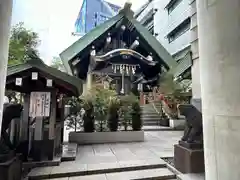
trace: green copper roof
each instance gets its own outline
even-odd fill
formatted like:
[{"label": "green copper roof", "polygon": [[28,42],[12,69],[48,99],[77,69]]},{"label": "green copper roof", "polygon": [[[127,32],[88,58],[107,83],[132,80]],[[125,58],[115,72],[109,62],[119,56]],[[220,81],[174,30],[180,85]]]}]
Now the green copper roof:
[{"label": "green copper roof", "polygon": [[7,72],[7,78],[10,78],[8,77],[16,75],[25,71],[25,72],[30,70],[30,69],[34,68],[44,73],[44,74],[48,74],[50,76],[54,79],[62,80],[60,81],[67,85],[68,85],[72,88],[75,95],[81,95],[82,91],[82,81],[79,79],[75,77],[71,76],[66,73],[60,71],[54,68],[50,67],[46,65],[40,60],[30,60],[23,64],[13,65],[14,66],[9,66]]},{"label": "green copper roof", "polygon": [[98,26],[82,37],[65,50],[60,54],[60,56],[64,64],[64,65],[68,72],[71,72],[68,62],[73,58],[85,48],[88,46],[95,40],[104,33],[106,32],[114,25],[119,21],[121,20],[123,16],[122,14],[118,14],[101,25]]},{"label": "green copper roof", "polygon": [[133,13],[130,8],[129,4],[126,4],[124,9],[121,10],[118,15],[115,16],[104,23],[98,26],[74,43],[60,54],[60,56],[68,72],[71,73],[71,69],[69,65],[70,61],[96,40],[102,35],[105,33],[123,19],[125,19],[132,23],[136,30],[140,35],[143,40],[145,41],[147,46],[151,47],[154,52],[155,50],[155,54],[161,59],[163,64],[169,69],[170,69],[177,66],[177,63],[167,51],[157,40],[151,33],[136,20],[134,19],[133,14]]}]

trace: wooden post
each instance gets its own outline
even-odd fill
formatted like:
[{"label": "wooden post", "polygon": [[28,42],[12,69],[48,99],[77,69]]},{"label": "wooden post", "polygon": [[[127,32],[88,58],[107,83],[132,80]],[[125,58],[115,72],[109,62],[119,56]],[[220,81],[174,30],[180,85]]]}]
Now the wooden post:
[{"label": "wooden post", "polygon": [[43,139],[42,135],[43,133],[43,118],[41,117],[36,117],[35,129],[34,136],[34,140],[39,141]]},{"label": "wooden post", "polygon": [[[9,35],[11,22],[12,6],[12,0],[1,0],[0,3],[0,17],[1,21],[0,28],[0,88],[0,131],[1,132],[3,110],[4,95],[5,91],[6,76],[8,59],[9,41]],[[1,136],[1,134],[0,132],[0,136]]]},{"label": "wooden post", "polygon": [[49,123],[49,139],[48,143],[49,141],[48,148],[48,159],[51,160],[53,159],[55,152],[55,141],[56,137],[55,130],[56,132],[55,128],[56,120],[56,115],[57,105],[56,100],[57,102],[56,94],[56,90],[55,90],[51,92],[51,107],[50,107],[51,109]]},{"label": "wooden post", "polygon": [[24,108],[22,121],[21,130],[20,128],[21,136],[21,141],[24,141],[28,140],[28,133],[29,129],[28,125],[29,121],[29,114],[30,100],[30,96],[31,95],[27,94],[23,96],[24,100]]},{"label": "wooden post", "polygon": [[51,110],[49,124],[49,140],[54,140],[55,138],[55,131],[56,115],[56,100],[57,102],[56,95],[56,91],[53,91],[51,94]]},{"label": "wooden post", "polygon": [[92,87],[92,73],[88,72],[87,77],[87,90],[90,90]]}]

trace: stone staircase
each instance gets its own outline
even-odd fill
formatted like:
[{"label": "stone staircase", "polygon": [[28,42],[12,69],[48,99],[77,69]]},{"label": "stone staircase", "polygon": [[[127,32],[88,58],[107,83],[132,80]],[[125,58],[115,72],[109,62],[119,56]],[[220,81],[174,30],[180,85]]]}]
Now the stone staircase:
[{"label": "stone staircase", "polygon": [[[142,110],[142,114],[143,128],[144,131],[148,131],[171,130],[173,129],[169,127],[169,119],[164,112],[161,111],[161,107],[160,103],[150,103],[141,106]],[[162,113],[164,114],[161,114]]]},{"label": "stone staircase", "polygon": [[[160,121],[161,115],[156,112],[156,110],[152,104],[153,103],[148,103],[150,104],[146,104],[141,106],[142,110],[142,116],[143,126],[158,126],[160,125]],[[155,107],[159,110],[160,110],[160,107],[159,106]]]}]

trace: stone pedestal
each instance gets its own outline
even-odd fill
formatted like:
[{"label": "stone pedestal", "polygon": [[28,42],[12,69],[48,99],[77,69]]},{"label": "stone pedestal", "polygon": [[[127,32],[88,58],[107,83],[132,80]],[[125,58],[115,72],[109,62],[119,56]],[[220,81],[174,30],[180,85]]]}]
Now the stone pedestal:
[{"label": "stone pedestal", "polygon": [[36,161],[49,160],[53,160],[54,156],[55,155],[53,149],[54,151],[54,140],[34,140],[32,144],[32,156],[35,162]]},{"label": "stone pedestal", "polygon": [[14,156],[16,155],[12,152],[11,152],[8,154],[4,155],[0,155],[0,179],[3,180],[21,180],[22,174],[22,163],[18,155]]},{"label": "stone pedestal", "polygon": [[183,144],[179,143],[181,144],[174,145],[174,160],[175,168],[182,173],[200,173],[204,172],[204,153],[203,148],[200,148],[199,146],[188,148],[183,146],[185,145]]},{"label": "stone pedestal", "polygon": [[23,161],[27,161],[28,160],[27,157],[28,159],[29,145],[29,141],[27,140],[23,141],[21,141],[18,146],[16,151],[17,153],[21,153],[22,155]]}]

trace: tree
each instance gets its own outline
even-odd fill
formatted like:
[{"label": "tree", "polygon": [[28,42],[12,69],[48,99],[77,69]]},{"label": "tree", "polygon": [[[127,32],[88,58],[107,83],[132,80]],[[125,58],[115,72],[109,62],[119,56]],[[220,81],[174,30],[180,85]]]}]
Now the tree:
[{"label": "tree", "polygon": [[59,70],[64,71],[65,71],[65,68],[60,58],[58,57],[53,57],[52,61],[50,66]]},{"label": "tree", "polygon": [[37,33],[27,29],[24,27],[24,23],[22,22],[19,23],[12,27],[10,34],[9,49],[9,55],[8,64],[11,65],[23,63],[33,58],[38,58],[39,54],[37,47],[39,45],[40,41]]}]

